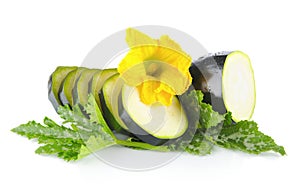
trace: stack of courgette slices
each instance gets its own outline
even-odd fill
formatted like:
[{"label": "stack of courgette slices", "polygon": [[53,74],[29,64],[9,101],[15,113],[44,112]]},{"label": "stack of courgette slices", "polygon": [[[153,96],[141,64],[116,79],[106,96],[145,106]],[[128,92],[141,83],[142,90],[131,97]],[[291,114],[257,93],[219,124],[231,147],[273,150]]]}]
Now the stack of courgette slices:
[{"label": "stack of courgette slices", "polygon": [[[195,112],[191,113],[194,107],[187,107],[186,103],[182,102],[180,96],[174,98],[170,106],[165,106],[158,103],[151,105],[146,105],[140,101],[137,89],[124,83],[123,79],[119,75],[116,69],[91,69],[82,67],[60,66],[50,76],[48,87],[48,95],[49,99],[56,110],[61,105],[68,105],[72,107],[77,104],[82,105],[86,104],[88,99],[88,94],[92,94],[100,108],[104,118],[111,129],[117,133],[123,133],[137,138],[144,142],[154,145],[160,145],[170,140],[174,140],[184,136],[192,128],[196,128],[191,122],[190,115],[199,114]],[[193,78],[193,84],[190,89],[202,90],[205,95],[204,101],[212,105],[215,110],[221,113],[228,111],[232,112],[234,122],[251,118],[255,104],[255,85],[252,67],[249,59],[247,55],[239,51],[233,51],[207,55],[192,63],[190,68],[190,72]]]}]

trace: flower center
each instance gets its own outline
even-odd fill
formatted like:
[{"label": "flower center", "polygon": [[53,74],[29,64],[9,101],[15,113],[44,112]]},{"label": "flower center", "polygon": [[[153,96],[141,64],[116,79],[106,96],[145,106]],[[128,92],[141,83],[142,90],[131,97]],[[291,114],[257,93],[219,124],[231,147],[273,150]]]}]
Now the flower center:
[{"label": "flower center", "polygon": [[153,61],[146,61],[145,60],[144,65],[146,72],[147,75],[155,77],[159,77],[162,72],[163,67],[159,62]]}]

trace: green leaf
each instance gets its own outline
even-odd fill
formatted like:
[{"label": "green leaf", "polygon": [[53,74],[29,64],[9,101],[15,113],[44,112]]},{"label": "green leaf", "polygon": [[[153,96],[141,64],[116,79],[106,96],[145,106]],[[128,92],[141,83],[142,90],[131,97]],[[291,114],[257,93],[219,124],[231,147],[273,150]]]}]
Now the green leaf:
[{"label": "green leaf", "polygon": [[184,149],[187,152],[191,154],[198,155],[205,155],[210,154],[213,147],[213,144],[205,139],[204,135],[199,131],[197,131],[197,132],[194,136],[192,140]]},{"label": "green leaf", "polygon": [[[203,128],[198,130],[204,136],[206,141],[209,141],[215,145],[229,149],[237,149],[247,153],[256,154],[269,151],[273,151],[281,154],[282,155],[286,154],[284,149],[282,146],[278,146],[275,142],[271,137],[264,134],[258,130],[257,124],[253,121],[241,121],[235,124],[232,120],[231,113],[229,112],[223,115],[213,111],[212,106],[202,102],[203,98],[203,93],[200,91],[192,91],[195,93],[192,95],[197,95],[198,100],[200,109],[200,126]],[[191,152],[196,148],[201,147],[200,141],[202,143],[201,139],[202,137],[198,134],[196,134],[193,140],[190,144]]]},{"label": "green leaf", "polygon": [[88,114],[90,118],[90,122],[99,124],[103,127],[103,131],[109,134],[115,139],[115,137],[114,135],[108,126],[103,116],[99,107],[93,95],[91,94],[89,94],[88,101],[84,108],[87,113]]},{"label": "green leaf", "polygon": [[37,138],[41,136],[49,137],[54,138],[70,138],[76,140],[80,140],[81,138],[77,133],[63,126],[58,126],[60,125],[55,124],[55,122],[50,119],[46,117],[45,116],[44,122],[45,126],[39,123],[34,122],[36,121],[31,121],[26,124],[23,124],[11,130],[11,131],[23,136],[27,137],[28,139]]},{"label": "green leaf", "polygon": [[[74,106],[72,111],[69,106],[59,106],[58,111],[59,115],[64,119],[64,123],[70,123],[72,128],[72,129],[66,127],[62,125],[59,125],[45,116],[44,125],[32,121],[15,128],[11,130],[18,134],[26,137],[30,139],[34,138],[37,139],[39,144],[44,144],[36,150],[36,154],[43,154],[54,155],[67,161],[79,159],[97,150],[116,144],[115,140],[110,130],[107,126],[95,101],[92,95],[91,97],[90,95],[89,102],[85,107],[87,113],[91,119],[90,121],[82,111],[78,105]],[[97,123],[96,124],[96,119],[101,122]]]},{"label": "green leaf", "polygon": [[67,161],[75,160],[79,159],[78,158],[79,151],[82,146],[82,144],[75,143],[73,144],[69,144],[63,145],[65,144],[60,144],[60,142],[56,142],[52,144],[47,144],[43,146],[40,146],[35,152],[35,153],[40,154],[54,155]]},{"label": "green leaf", "polygon": [[286,153],[283,147],[276,144],[274,140],[269,136],[264,134],[258,130],[257,124],[253,121],[240,121],[238,123],[223,127],[220,132],[217,136],[216,133],[206,134],[207,139],[219,146],[229,149],[237,149],[243,151],[247,153],[255,154],[259,154],[263,152],[272,151],[285,155]]},{"label": "green leaf", "polygon": [[[114,138],[111,135],[111,133],[109,133],[103,128],[104,124],[103,123],[99,123],[91,122],[82,112],[79,106],[80,105],[75,105],[72,110],[67,106],[62,106],[58,107],[58,112],[60,116],[64,119],[66,123],[70,123],[74,125],[72,126],[75,127],[77,132],[83,140],[85,142],[87,142],[92,135],[96,137],[101,136],[104,138],[109,139],[114,142]],[[96,104],[93,108],[95,112],[98,107]]]},{"label": "green leaf", "polygon": [[82,146],[80,150],[80,154],[78,155],[78,159],[85,157],[91,153],[99,150],[116,144],[115,137],[114,135],[108,127],[94,98],[93,95],[89,95],[88,99],[88,103],[84,107],[84,111],[88,114],[89,118],[84,115],[78,105],[73,106],[73,110],[66,106],[64,107],[58,107],[58,111],[61,117],[67,122],[72,123],[73,126],[80,135],[84,142],[84,146]]},{"label": "green leaf", "polygon": [[83,143],[78,133],[68,128],[61,126],[57,124],[49,118],[45,117],[44,121],[44,125],[37,123],[34,121],[29,122],[11,130],[18,134],[26,137],[30,139],[36,138],[39,144],[45,144],[39,147],[36,151],[37,154],[41,154],[56,155],[61,158],[67,161],[76,160],[79,153],[81,147]]},{"label": "green leaf", "polygon": [[112,139],[106,139],[100,136],[96,137],[95,136],[91,136],[88,140],[89,141],[85,142],[85,146],[82,146],[80,150],[80,154],[78,155],[78,159],[80,159],[88,155],[97,151],[116,144],[116,142],[111,140]]},{"label": "green leaf", "polygon": [[200,109],[200,119],[199,121],[202,128],[209,129],[209,128],[217,126],[220,123],[224,121],[224,116],[213,110],[211,105],[202,102],[203,100],[203,93],[199,90],[194,90],[193,92],[196,94],[193,94],[197,96]]}]

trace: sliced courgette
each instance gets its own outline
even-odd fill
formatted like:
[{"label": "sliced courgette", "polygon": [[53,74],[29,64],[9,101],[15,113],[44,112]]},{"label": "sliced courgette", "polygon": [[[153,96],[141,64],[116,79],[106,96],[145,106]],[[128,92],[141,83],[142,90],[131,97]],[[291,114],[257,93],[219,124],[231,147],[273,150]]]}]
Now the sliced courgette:
[{"label": "sliced courgette", "polygon": [[88,100],[89,89],[89,85],[90,85],[94,74],[98,72],[100,72],[100,70],[96,69],[86,69],[84,70],[83,70],[75,83],[75,85],[72,91],[73,99],[73,103],[82,105],[82,106],[86,104]]},{"label": "sliced courgette", "polygon": [[119,97],[119,113],[120,117],[127,127],[129,131],[142,140],[148,143],[155,144],[159,144],[163,142],[160,140],[166,140],[178,138],[184,134],[188,128],[188,120],[184,109],[179,102],[178,98],[174,97],[171,106],[165,106],[160,103],[156,103],[152,105],[147,105],[140,101],[139,93],[137,88],[124,84],[122,88],[122,91]]},{"label": "sliced courgette", "polygon": [[122,85],[123,87],[124,82],[123,80],[119,78],[119,74],[116,74],[106,80],[99,95],[102,109],[104,118],[111,129],[118,131],[123,129],[128,130],[128,128],[127,127],[119,116],[118,111],[118,97],[121,91]]},{"label": "sliced courgette", "polygon": [[254,112],[256,92],[255,91],[255,85],[254,74],[249,57],[244,53],[240,51],[236,51],[232,52],[223,52],[214,54],[210,54],[195,61],[190,68],[190,72],[193,78],[193,86],[197,89],[201,90],[204,94],[204,102],[211,104],[213,109],[223,114],[228,111],[232,113],[233,120],[237,122],[241,120],[249,120]]},{"label": "sliced courgette", "polygon": [[101,90],[106,80],[112,76],[118,73],[117,70],[118,69],[103,69],[103,70],[96,72],[93,76],[92,81],[89,86],[89,93],[92,93],[95,98],[96,101],[100,108],[101,108],[100,98],[99,97],[99,93]]},{"label": "sliced courgette", "polygon": [[[92,93],[99,98],[99,101],[102,109],[103,115],[109,126],[112,129],[130,136],[134,136],[147,143],[154,145],[159,145],[170,142],[176,142],[179,137],[182,138],[184,133],[191,128],[195,129],[194,121],[188,124],[187,116],[185,114],[186,108],[181,106],[178,98],[174,98],[173,102],[171,106],[164,106],[158,103],[154,105],[150,106],[143,104],[140,100],[136,88],[126,85],[115,69],[101,70],[82,68],[78,68],[68,73],[60,89],[60,96],[63,96],[64,101],[63,102],[72,106],[77,102],[84,105],[87,101],[88,93]],[[148,125],[144,122],[148,120]],[[192,114],[196,116],[200,114]],[[97,91],[100,89],[101,93]]]},{"label": "sliced courgette", "polygon": [[76,69],[77,69],[77,67],[71,66],[59,66],[61,67],[57,67],[55,71],[51,74],[48,84],[48,98],[52,104],[56,111],[58,107],[58,106],[62,104],[62,103],[59,97],[59,91],[63,82],[65,79],[68,73]]},{"label": "sliced courgette", "polygon": [[74,104],[73,100],[73,96],[72,91],[79,76],[81,75],[82,71],[86,69],[87,68],[79,67],[79,68],[69,73],[66,77],[62,85],[61,89],[59,93],[59,97],[63,105],[69,104],[67,105],[73,106]]}]

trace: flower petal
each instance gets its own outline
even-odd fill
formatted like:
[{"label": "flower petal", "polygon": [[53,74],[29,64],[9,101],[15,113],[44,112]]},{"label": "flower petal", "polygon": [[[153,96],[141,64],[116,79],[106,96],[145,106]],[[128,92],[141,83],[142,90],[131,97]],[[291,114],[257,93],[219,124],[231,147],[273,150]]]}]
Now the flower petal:
[{"label": "flower petal", "polygon": [[156,102],[156,96],[154,91],[159,87],[159,82],[153,81],[147,81],[142,83],[138,86],[137,87],[139,91],[141,101],[145,104],[150,105]]},{"label": "flower petal", "polygon": [[126,41],[131,49],[119,65],[118,70],[121,76],[128,85],[137,86],[140,96],[141,101],[146,104],[152,104],[156,102],[159,102],[165,105],[170,105],[174,95],[179,95],[185,92],[191,84],[192,79],[189,70],[191,63],[191,57],[184,52],[178,44],[166,35],[161,36],[159,40],[156,40],[137,30],[129,28],[126,32]]},{"label": "flower petal", "polygon": [[171,104],[173,97],[175,94],[172,88],[171,88],[167,85],[158,81],[145,81],[137,87],[139,91],[141,101],[145,104],[150,105],[154,103],[159,102],[163,104],[164,105],[168,106]]},{"label": "flower petal", "polygon": [[140,46],[150,45],[153,46],[157,46],[157,41],[154,39],[153,39],[147,35],[137,30],[132,28],[128,28],[126,31],[126,41],[128,45],[130,48]]},{"label": "flower petal", "polygon": [[163,47],[169,48],[174,50],[183,52],[181,46],[174,41],[168,36],[166,35],[162,35],[159,40],[159,45]]}]

